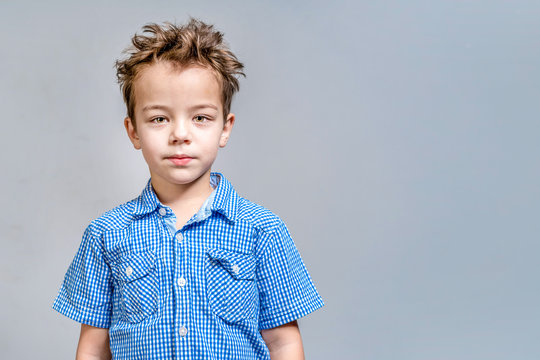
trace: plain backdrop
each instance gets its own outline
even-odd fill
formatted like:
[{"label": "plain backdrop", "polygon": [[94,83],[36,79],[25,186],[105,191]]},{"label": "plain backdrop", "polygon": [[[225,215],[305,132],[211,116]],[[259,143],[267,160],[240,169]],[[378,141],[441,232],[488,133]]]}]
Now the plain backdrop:
[{"label": "plain backdrop", "polygon": [[538,280],[540,188],[539,145],[540,2],[534,1],[105,1],[0,1],[0,75],[1,152],[0,355],[2,359],[73,359],[80,326],[50,309],[86,225],[110,208],[138,196],[150,175],[141,154],[133,149],[123,129],[124,106],[112,66],[132,37],[145,23],[169,21],[183,23],[193,16],[217,25],[247,69],[232,108],[238,118],[229,144],[220,154],[214,169],[223,172],[241,195],[276,212],[286,222],[326,306],[300,321],[307,359],[441,360],[446,359],[540,359],[540,289]]}]

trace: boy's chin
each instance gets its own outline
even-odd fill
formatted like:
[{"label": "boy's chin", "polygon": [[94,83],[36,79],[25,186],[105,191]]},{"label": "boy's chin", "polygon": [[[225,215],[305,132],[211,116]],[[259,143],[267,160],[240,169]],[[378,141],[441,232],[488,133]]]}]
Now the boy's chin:
[{"label": "boy's chin", "polygon": [[203,182],[205,183],[209,181],[210,174],[210,170],[206,171],[201,174],[186,174],[182,176],[176,176],[162,177],[151,174],[152,182],[164,186],[191,186],[196,185]]}]

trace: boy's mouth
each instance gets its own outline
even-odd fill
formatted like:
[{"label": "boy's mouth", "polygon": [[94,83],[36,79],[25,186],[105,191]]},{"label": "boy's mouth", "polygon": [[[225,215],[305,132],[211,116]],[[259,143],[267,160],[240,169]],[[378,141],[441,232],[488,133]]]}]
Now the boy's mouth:
[{"label": "boy's mouth", "polygon": [[175,155],[167,157],[168,160],[170,161],[175,165],[180,166],[187,165],[192,159],[193,158],[187,155],[182,154],[180,155]]}]

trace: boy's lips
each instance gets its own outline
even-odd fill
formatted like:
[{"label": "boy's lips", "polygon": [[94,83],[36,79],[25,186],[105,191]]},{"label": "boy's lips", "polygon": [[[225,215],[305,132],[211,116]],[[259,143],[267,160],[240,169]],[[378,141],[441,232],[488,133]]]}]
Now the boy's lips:
[{"label": "boy's lips", "polygon": [[189,163],[192,159],[193,158],[187,155],[182,154],[180,155],[173,155],[166,158],[174,164],[177,165],[185,165]]}]

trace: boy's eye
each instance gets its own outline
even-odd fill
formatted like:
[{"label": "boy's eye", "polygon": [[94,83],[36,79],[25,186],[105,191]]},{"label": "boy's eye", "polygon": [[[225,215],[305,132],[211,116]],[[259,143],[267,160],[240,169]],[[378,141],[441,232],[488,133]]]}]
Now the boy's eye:
[{"label": "boy's eye", "polygon": [[162,123],[166,121],[167,120],[163,117],[155,117],[157,118],[153,118],[151,121],[155,123]]},{"label": "boy's eye", "polygon": [[209,119],[206,116],[202,115],[198,115],[194,117],[194,121],[197,122],[201,123],[206,121]]}]

